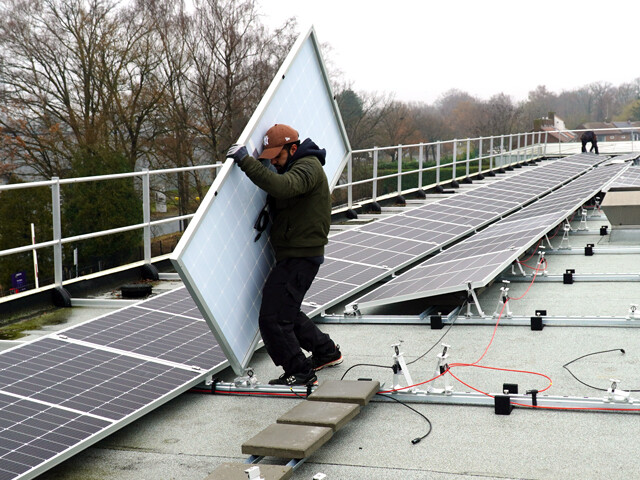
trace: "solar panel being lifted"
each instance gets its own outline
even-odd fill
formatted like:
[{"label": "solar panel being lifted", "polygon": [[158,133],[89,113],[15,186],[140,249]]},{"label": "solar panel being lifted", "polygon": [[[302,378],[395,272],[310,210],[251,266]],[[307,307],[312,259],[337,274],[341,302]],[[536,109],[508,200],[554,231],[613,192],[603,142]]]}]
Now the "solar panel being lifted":
[{"label": "solar panel being lifted", "polygon": [[596,168],[539,201],[534,203],[450,248],[356,300],[350,309],[362,309],[466,290],[469,286],[474,289],[485,286],[537,241],[618,176],[629,165],[613,165]]},{"label": "solar panel being lifted", "polygon": [[[577,154],[563,159],[546,161],[542,164],[507,177],[417,208],[408,208],[401,213],[331,236],[326,251],[326,259],[304,300],[302,310],[310,316],[315,315],[433,253],[545,195],[582,174],[608,158],[590,154]],[[324,273],[332,271],[334,262],[354,262],[371,267],[363,270],[358,278],[360,283],[335,275],[329,276]],[[363,248],[377,246],[386,253]]]},{"label": "solar panel being lifted", "polygon": [[[237,374],[243,373],[260,340],[258,317],[264,283],[274,261],[266,233],[256,240],[255,222],[265,204],[266,193],[253,184],[230,158],[225,164],[174,252],[171,259],[224,351],[232,367]],[[306,35],[301,35],[284,62],[239,139],[256,156],[261,152],[264,133],[275,123],[286,123],[299,131],[301,139],[310,138],[327,151],[325,170],[331,188],[336,184],[348,157],[350,149],[348,141],[323,63],[315,31],[311,28]]]}]

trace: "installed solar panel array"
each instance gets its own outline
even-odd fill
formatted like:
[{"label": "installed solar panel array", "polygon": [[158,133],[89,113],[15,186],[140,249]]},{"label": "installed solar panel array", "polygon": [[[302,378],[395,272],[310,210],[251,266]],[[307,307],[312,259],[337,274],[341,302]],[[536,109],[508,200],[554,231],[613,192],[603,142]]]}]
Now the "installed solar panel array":
[{"label": "installed solar panel array", "polygon": [[485,286],[539,239],[561,222],[593,196],[625,169],[629,165],[610,165],[596,168],[547,196],[437,255],[364,296],[355,302],[358,308],[364,308],[395,303],[447,293],[466,290],[469,284],[473,288]]},{"label": "installed solar panel array", "polygon": [[455,194],[440,201],[406,211],[332,236],[326,249],[326,258],[301,307],[310,317],[387,277],[402,268],[412,264],[480,228],[516,210],[581,175],[605,158],[590,154],[579,154],[559,160],[552,160],[518,174],[480,186],[468,192]]},{"label": "installed solar panel array", "polygon": [[227,362],[208,327],[184,287],[43,338],[0,353],[0,480],[34,477],[203,380],[206,376],[225,367]]},{"label": "installed solar panel array", "polygon": [[609,189],[635,189],[640,187],[640,167],[636,166],[632,166],[626,170],[623,174],[618,177],[614,183],[610,185]]}]

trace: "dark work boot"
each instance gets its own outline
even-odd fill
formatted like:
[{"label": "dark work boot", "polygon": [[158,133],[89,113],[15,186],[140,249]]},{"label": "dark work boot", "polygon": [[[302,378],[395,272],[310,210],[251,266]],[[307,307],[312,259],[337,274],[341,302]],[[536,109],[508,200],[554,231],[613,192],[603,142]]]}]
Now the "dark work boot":
[{"label": "dark work boot", "polygon": [[311,358],[312,363],[312,367],[314,371],[318,371],[326,367],[333,367],[338,365],[343,362],[343,357],[341,353],[339,345],[336,344],[334,348],[333,352],[327,354],[321,355],[313,355]]}]

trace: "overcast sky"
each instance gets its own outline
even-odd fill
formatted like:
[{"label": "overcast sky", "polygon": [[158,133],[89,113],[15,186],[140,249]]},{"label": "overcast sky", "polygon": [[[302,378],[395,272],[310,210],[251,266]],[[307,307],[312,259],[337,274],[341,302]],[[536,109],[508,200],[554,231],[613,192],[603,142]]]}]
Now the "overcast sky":
[{"label": "overcast sky", "polygon": [[357,91],[393,93],[398,100],[432,102],[448,90],[455,88],[484,99],[502,92],[522,101],[537,85],[546,85],[549,90],[557,93],[601,81],[618,85],[640,77],[640,62],[638,54],[638,19],[640,15],[640,0],[621,0],[613,2],[564,0],[537,0],[533,2],[518,0],[383,0],[258,0],[267,25],[273,27],[282,24],[288,17],[297,16],[300,32],[313,23],[320,43],[329,43],[333,50],[323,53],[325,61],[341,71],[344,79]]}]

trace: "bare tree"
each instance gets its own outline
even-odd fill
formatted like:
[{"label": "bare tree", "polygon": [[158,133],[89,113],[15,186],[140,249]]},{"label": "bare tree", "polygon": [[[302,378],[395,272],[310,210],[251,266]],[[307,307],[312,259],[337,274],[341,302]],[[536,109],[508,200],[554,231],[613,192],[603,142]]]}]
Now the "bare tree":
[{"label": "bare tree", "polygon": [[162,89],[154,75],[158,62],[152,31],[144,17],[136,16],[132,10],[118,10],[114,0],[34,0],[27,2],[12,0],[3,4],[0,26],[0,54],[4,67],[0,72],[0,81],[4,86],[7,100],[1,122],[6,132],[12,132],[13,141],[21,146],[21,160],[43,176],[63,175],[69,167],[69,161],[76,152],[109,148],[126,156],[132,170],[145,151],[141,139],[147,130],[146,122],[157,104]]},{"label": "bare tree", "polygon": [[260,23],[255,0],[196,0],[195,6],[193,35],[188,39],[194,66],[192,88],[198,102],[199,132],[207,141],[209,152],[213,159],[222,158],[228,146],[236,139],[264,92],[294,40],[283,27],[271,35]]},{"label": "bare tree", "polygon": [[483,106],[484,113],[483,117],[484,121],[480,134],[485,135],[496,135],[516,132],[522,109],[514,103],[510,96],[501,93],[491,97]]}]

